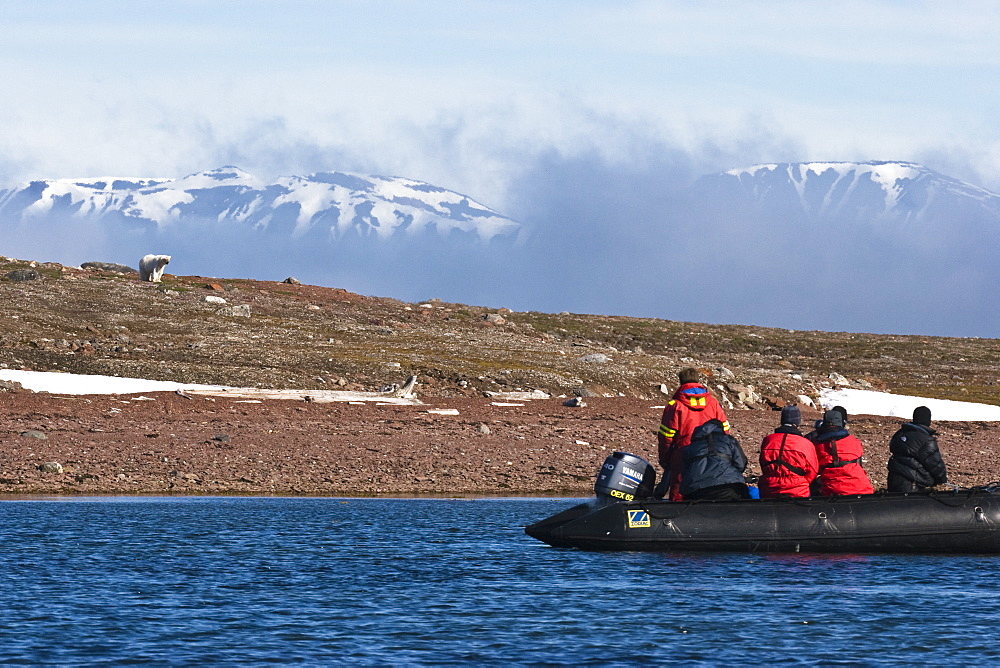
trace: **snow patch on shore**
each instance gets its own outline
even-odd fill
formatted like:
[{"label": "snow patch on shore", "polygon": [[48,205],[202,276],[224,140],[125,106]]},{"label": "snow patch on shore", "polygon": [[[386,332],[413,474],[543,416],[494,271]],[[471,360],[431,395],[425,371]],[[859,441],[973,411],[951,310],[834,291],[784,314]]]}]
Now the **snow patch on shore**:
[{"label": "snow patch on shore", "polygon": [[839,405],[844,407],[850,416],[856,414],[895,417],[911,419],[914,409],[920,405],[930,408],[933,421],[1000,421],[1000,406],[986,404],[898,395],[868,390],[840,389],[830,389],[821,393],[820,402],[825,410]]},{"label": "snow patch on shore", "polygon": [[46,372],[0,369],[0,380],[4,380],[18,382],[26,389],[38,392],[47,392],[55,394],[88,395],[113,394],[135,394],[147,392],[172,392],[178,390],[200,389],[205,390],[220,390],[228,388],[220,385],[204,385],[98,375],[85,375],[55,372]]},{"label": "snow patch on shore", "polygon": [[398,405],[418,405],[422,403],[413,394],[413,386],[408,384],[402,388],[388,392],[372,392],[325,390],[239,388],[230,386],[183,383],[96,375],[83,375],[55,372],[42,372],[0,369],[0,380],[15,381],[28,390],[66,395],[130,395],[148,392],[182,392],[186,395],[235,398],[240,400],[283,399],[326,403],[340,401],[379,402]]},{"label": "snow patch on shore", "polygon": [[[914,408],[921,406],[930,407],[934,421],[1000,421],[1000,406],[986,404],[916,397],[865,390],[841,389],[829,389],[821,393],[820,402],[824,410],[840,404],[852,415],[873,415],[911,419]],[[125,395],[149,392],[198,391],[236,393],[240,388],[218,385],[188,384],[175,382],[93,375],[0,369],[0,380],[17,381],[26,389],[38,392],[79,395],[119,394]]]}]

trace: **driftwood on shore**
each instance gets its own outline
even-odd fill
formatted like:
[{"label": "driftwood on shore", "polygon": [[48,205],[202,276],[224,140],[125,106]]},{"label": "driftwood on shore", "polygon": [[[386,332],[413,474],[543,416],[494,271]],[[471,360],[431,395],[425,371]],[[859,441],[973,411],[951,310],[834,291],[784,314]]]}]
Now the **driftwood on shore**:
[{"label": "driftwood on shore", "polygon": [[186,389],[178,393],[184,396],[219,397],[241,400],[253,400],[274,399],[295,400],[319,403],[346,402],[373,402],[398,405],[422,405],[421,401],[415,397],[416,376],[410,376],[402,387],[384,392],[372,392],[337,390],[268,389],[258,388],[236,388]]}]

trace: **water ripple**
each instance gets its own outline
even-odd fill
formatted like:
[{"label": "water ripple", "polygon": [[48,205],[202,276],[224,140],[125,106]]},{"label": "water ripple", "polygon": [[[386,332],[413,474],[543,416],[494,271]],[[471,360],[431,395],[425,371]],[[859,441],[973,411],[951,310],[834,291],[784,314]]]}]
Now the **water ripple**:
[{"label": "water ripple", "polygon": [[1000,610],[992,591],[1000,560],[980,557],[886,556],[783,556],[616,553],[602,554],[549,548],[523,535],[523,526],[569,505],[565,500],[194,499],[172,498],[2,502],[0,593],[0,663],[74,665],[137,663],[158,665],[302,663],[308,665],[414,665],[464,663],[487,665],[626,665],[673,663],[692,666],[746,663],[830,664],[995,663],[1000,655],[991,638]]}]

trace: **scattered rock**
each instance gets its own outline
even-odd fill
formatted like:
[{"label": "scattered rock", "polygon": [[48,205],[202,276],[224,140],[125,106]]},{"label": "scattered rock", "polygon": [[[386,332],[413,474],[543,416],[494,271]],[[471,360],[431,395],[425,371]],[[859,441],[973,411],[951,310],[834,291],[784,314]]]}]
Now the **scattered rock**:
[{"label": "scattered rock", "polygon": [[563,405],[569,407],[586,407],[586,403],[582,397],[577,396],[567,400],[563,402]]},{"label": "scattered rock", "polygon": [[812,398],[806,395],[798,395],[796,398],[798,405],[803,405],[815,409],[816,405]]},{"label": "scattered rock", "polygon": [[578,361],[586,363],[598,363],[603,364],[611,361],[611,359],[606,355],[602,353],[592,353],[579,358],[578,357]]},{"label": "scattered rock", "polygon": [[60,463],[56,462],[46,462],[38,466],[39,470],[44,473],[52,473],[59,474],[63,473],[63,467]]},{"label": "scattered rock", "polygon": [[207,284],[203,287],[206,289],[218,291],[222,291],[224,290],[223,286],[213,283],[211,284]]},{"label": "scattered rock", "polygon": [[771,395],[763,397],[763,399],[765,404],[769,407],[773,409],[780,409],[786,406],[788,402],[781,397]]},{"label": "scattered rock", "polygon": [[497,313],[490,313],[483,316],[483,320],[489,323],[496,325],[501,325],[506,324],[507,320],[501,315]]},{"label": "scattered rock", "polygon": [[[745,397],[749,395],[750,391],[749,388],[743,385],[735,383],[730,384],[724,385],[727,391],[740,397]],[[743,399],[739,399],[742,401]]]},{"label": "scattered rock", "polygon": [[487,424],[483,423],[478,426],[478,432],[482,434],[488,434],[492,433],[490,428]]},{"label": "scattered rock", "polygon": [[90,270],[110,271],[124,274],[131,273],[138,273],[137,270],[125,265],[114,263],[95,261],[89,261],[81,264],[80,268]]},{"label": "scattered rock", "polygon": [[225,443],[231,442],[232,438],[227,434],[223,433],[219,433],[212,436],[212,440]]},{"label": "scattered rock", "polygon": [[301,281],[296,278],[290,276],[285,279],[284,279],[283,283],[288,284],[297,285],[301,285]]},{"label": "scattered rock", "polygon": [[734,372],[726,367],[719,367],[715,370],[715,374],[720,380],[724,381],[735,380],[736,376]]},{"label": "scattered rock", "polygon": [[14,270],[7,273],[6,278],[15,282],[32,281],[41,279],[41,274],[37,271],[33,269],[28,269],[24,270]]},{"label": "scattered rock", "polygon": [[37,430],[27,430],[20,433],[21,436],[42,440],[47,440],[47,436],[44,432]]},{"label": "scattered rock", "polygon": [[851,384],[849,379],[840,374],[836,372],[829,373],[829,379],[836,385],[840,385],[845,386]]},{"label": "scattered rock", "polygon": [[21,383],[14,381],[0,380],[0,392],[9,392],[14,393],[23,391],[24,389]]},{"label": "scattered rock", "polygon": [[226,306],[216,310],[219,315],[238,317],[250,317],[251,314],[249,305],[237,305],[233,306]]},{"label": "scattered rock", "polygon": [[755,390],[753,386],[746,386],[734,383],[725,385],[728,392],[736,396],[738,401],[746,406],[751,407],[761,404],[765,400]]},{"label": "scattered rock", "polygon": [[225,299],[221,297],[213,295],[206,295],[200,298],[202,302],[216,304],[225,304],[227,303]]}]

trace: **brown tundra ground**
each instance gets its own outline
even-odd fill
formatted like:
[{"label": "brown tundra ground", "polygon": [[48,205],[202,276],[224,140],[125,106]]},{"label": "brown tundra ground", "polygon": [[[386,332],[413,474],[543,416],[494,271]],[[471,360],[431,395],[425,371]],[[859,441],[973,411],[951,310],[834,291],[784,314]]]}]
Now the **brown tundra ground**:
[{"label": "brown tundra ground", "polygon": [[[548,495],[591,496],[594,476],[607,454],[620,449],[655,461],[655,435],[663,403],[629,398],[590,398],[583,407],[570,408],[557,399],[516,402],[494,402],[487,398],[430,400],[424,405],[409,406],[265,400],[258,404],[200,397],[187,399],[172,393],[151,393],[141,400],[126,396],[73,397],[22,392],[0,394],[0,493],[23,495],[74,494],[409,495]],[[997,479],[994,432],[988,423],[939,423],[939,438],[951,481],[962,486],[985,484]],[[884,486],[888,439],[902,420],[854,415],[849,427],[866,445],[866,467],[876,487]],[[760,440],[776,426],[777,412],[742,409],[729,412],[733,429],[749,456],[754,473]],[[43,463],[59,462],[62,473],[42,472]],[[427,413],[440,408],[457,409],[458,415]],[[522,406],[497,406],[493,403],[516,403]],[[806,412],[807,420],[820,414]]]},{"label": "brown tundra ground", "polygon": [[[679,368],[700,367],[723,405],[754,469],[760,440],[776,426],[777,406],[816,398],[822,389],[834,385],[1000,404],[996,373],[1000,359],[998,340],[817,332],[607,316],[521,312],[428,300],[414,303],[357,295],[338,289],[285,283],[166,275],[162,284],[140,283],[133,274],[98,271],[0,258],[0,368],[97,374],[246,387],[376,391],[416,376],[421,405],[407,406],[267,400],[258,403],[161,393],[132,396],[72,396],[18,391],[0,392],[0,493],[16,495],[55,494],[591,495],[594,475],[606,455],[618,448],[655,461],[655,433],[665,399],[661,386],[672,392]],[[951,481],[964,487],[1000,480],[992,422],[935,422]],[[855,415],[848,426],[866,444],[866,467],[876,487],[884,485],[888,438],[903,420]],[[509,393],[544,391],[551,399],[514,401]],[[8,274],[29,269],[38,277],[15,281]],[[584,407],[564,407],[565,397],[581,396]],[[62,473],[40,470],[48,462],[60,463]],[[427,412],[434,408],[458,409],[455,416]],[[205,296],[222,296],[225,306],[205,300]],[[820,415],[806,409],[804,423]],[[226,306],[247,307],[235,315]]]}]

